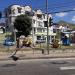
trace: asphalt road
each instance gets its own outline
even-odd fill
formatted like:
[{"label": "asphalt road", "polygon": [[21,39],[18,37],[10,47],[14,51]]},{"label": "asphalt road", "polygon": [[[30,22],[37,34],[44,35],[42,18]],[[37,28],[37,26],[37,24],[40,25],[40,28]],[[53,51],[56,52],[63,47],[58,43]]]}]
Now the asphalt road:
[{"label": "asphalt road", "polygon": [[16,61],[10,60],[4,61],[0,61],[0,75],[75,75],[75,59],[66,59],[68,60],[64,59],[63,60],[59,59],[59,60],[54,59],[56,60],[46,59],[32,59],[30,60],[19,60],[15,62]]}]

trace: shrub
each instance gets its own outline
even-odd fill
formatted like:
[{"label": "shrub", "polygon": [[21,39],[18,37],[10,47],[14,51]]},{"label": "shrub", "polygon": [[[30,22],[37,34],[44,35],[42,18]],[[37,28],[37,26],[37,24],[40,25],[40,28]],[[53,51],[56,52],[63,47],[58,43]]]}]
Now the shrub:
[{"label": "shrub", "polygon": [[59,46],[58,42],[59,42],[56,38],[53,42],[52,48],[53,47],[54,48],[58,48]]}]

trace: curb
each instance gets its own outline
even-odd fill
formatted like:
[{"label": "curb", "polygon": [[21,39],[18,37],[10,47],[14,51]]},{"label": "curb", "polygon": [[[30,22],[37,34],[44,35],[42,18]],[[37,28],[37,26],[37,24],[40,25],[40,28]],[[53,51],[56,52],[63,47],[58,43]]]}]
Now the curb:
[{"label": "curb", "polygon": [[[75,56],[59,56],[61,57],[57,56],[53,56],[55,57],[50,56],[46,57],[20,57],[16,56],[20,59],[17,60],[25,60],[38,59],[51,59],[62,58],[60,59],[65,58],[75,58]],[[13,60],[11,57],[7,57],[9,58],[4,58],[0,59],[0,61]]]},{"label": "curb", "polygon": [[[56,51],[56,52],[52,52],[48,55],[47,54],[42,54],[40,53],[40,54],[36,53],[33,54],[30,52],[30,53],[25,53],[25,54],[24,53],[22,54],[22,53],[18,53],[17,55],[14,56],[19,57],[19,60],[25,60],[26,59],[26,60],[29,60],[29,59],[53,59],[53,58],[75,58],[75,51],[71,53],[71,52],[69,52],[67,53],[67,52],[65,53],[63,52],[63,53],[62,52],[58,52]],[[12,60],[12,58],[11,57],[12,55],[9,54],[9,53],[4,53],[4,52],[3,53],[0,53],[0,60],[4,61],[3,60]],[[24,54],[24,55],[23,55]]]}]

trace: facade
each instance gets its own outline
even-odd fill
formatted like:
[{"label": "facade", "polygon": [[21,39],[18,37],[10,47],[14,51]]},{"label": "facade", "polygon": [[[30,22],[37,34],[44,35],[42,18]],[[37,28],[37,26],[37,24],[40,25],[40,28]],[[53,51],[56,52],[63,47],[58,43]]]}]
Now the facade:
[{"label": "facade", "polygon": [[15,20],[15,19],[18,15],[25,14],[27,10],[28,11],[31,12],[31,7],[27,6],[23,7],[25,6],[16,5],[13,5],[9,6],[9,7],[5,9],[6,20],[6,24],[9,28],[11,32],[12,31],[15,29],[13,29],[14,25],[13,27],[14,24],[13,24]]},{"label": "facade", "polygon": [[[25,6],[15,5],[11,5],[13,6],[9,6],[6,10],[5,8],[5,12],[7,19],[6,17],[6,22],[8,26],[12,33],[13,30],[14,32],[14,28],[13,24],[15,20],[16,16],[23,14],[27,14],[31,12],[33,12],[33,15],[31,16],[32,20],[32,28],[33,26],[31,33],[32,38],[33,36],[33,43],[35,43],[40,40],[42,39],[46,41],[45,42],[47,41],[47,28],[46,24],[47,18],[47,14],[42,13],[42,11],[38,9],[39,10],[31,10],[33,9],[29,6]],[[50,43],[52,39],[55,38],[56,34],[56,32],[53,32],[53,28],[51,27],[49,27],[49,41]],[[49,13],[48,18],[52,17]]]}]

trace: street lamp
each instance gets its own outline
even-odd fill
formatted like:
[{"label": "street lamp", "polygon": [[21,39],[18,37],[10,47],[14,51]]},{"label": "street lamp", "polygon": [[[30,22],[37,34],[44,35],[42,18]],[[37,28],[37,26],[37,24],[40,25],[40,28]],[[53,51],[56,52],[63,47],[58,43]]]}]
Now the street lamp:
[{"label": "street lamp", "polygon": [[46,0],[46,8],[47,20],[47,51],[49,55],[49,27],[48,16],[48,0]]},{"label": "street lamp", "polygon": [[33,17],[32,19],[32,34],[33,46],[35,45],[34,36],[34,30],[33,21]]}]

